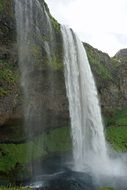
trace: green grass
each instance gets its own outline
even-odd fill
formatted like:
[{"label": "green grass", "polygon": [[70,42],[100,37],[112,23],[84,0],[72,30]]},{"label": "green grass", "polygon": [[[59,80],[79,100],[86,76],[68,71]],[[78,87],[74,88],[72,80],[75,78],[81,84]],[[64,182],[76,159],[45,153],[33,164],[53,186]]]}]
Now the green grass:
[{"label": "green grass", "polygon": [[9,61],[4,60],[0,60],[0,80],[4,80],[6,82],[11,83],[15,83],[17,79],[17,77],[15,71],[15,70],[12,65],[7,62]]},{"label": "green grass", "polygon": [[[30,188],[17,187],[13,187],[5,188],[7,187],[3,187],[1,188],[0,189],[1,190],[30,190]],[[98,190],[116,190],[114,188],[106,187],[107,188],[102,188]]]},{"label": "green grass", "polygon": [[0,149],[4,152],[4,157],[3,155],[0,159],[0,171],[5,171],[10,170],[10,169],[15,167],[16,163],[18,163],[22,164],[26,163],[30,161],[30,157],[28,156],[27,158],[27,146],[30,147],[32,146],[32,159],[36,158],[42,155],[44,155],[44,150],[39,150],[38,145],[32,142],[31,143],[25,144],[16,145],[14,144],[8,144],[8,145],[6,144],[0,145]]},{"label": "green grass", "polygon": [[[5,171],[10,170],[10,169],[15,167],[16,163],[24,164],[41,157],[45,156],[50,153],[59,152],[65,152],[71,149],[71,143],[70,132],[68,127],[63,127],[61,128],[52,130],[47,133],[43,134],[38,137],[34,138],[34,140],[28,143],[21,144],[15,145],[17,144],[0,144],[0,171]],[[122,109],[124,110],[114,111],[112,116],[108,120],[109,127],[106,128],[106,137],[109,142],[113,147],[115,150],[120,151],[127,151],[127,124],[126,120],[127,109]],[[30,151],[30,156],[28,156],[28,148],[29,150],[31,146],[32,148]]]},{"label": "green grass", "polygon": [[4,4],[3,0],[1,1],[0,2],[0,12],[2,12],[4,8]]},{"label": "green grass", "polygon": [[18,77],[17,73],[11,64],[10,64],[5,60],[0,60],[0,79],[1,83],[0,90],[0,97],[5,96],[12,92],[13,89],[18,79]]},{"label": "green grass", "polygon": [[0,0],[0,13],[4,11],[5,13],[6,11],[6,14],[10,15],[8,16],[13,16],[14,15],[13,11],[14,13],[13,8],[13,0]]},{"label": "green grass", "polygon": [[[13,144],[0,144],[0,171],[6,171],[11,169],[15,167],[16,163],[24,164],[36,159],[42,157],[46,156],[48,153],[61,152],[65,152],[71,149],[71,143],[70,139],[69,128],[65,127],[57,129],[55,129],[50,132],[47,134],[43,134],[38,137],[37,137],[32,141],[28,143],[20,144],[17,145]],[[29,154],[28,152],[29,149]]]},{"label": "green grass", "polygon": [[7,82],[8,83],[15,83],[16,79],[15,75],[14,75],[13,71],[7,68],[4,68],[0,70],[0,80],[3,80]]},{"label": "green grass", "polygon": [[50,19],[53,26],[55,30],[55,31],[59,33],[60,31],[60,25],[50,14]]},{"label": "green grass", "polygon": [[127,108],[123,108],[125,109],[117,110],[113,110],[111,115],[113,116],[107,118],[107,125],[110,126],[127,126]]},{"label": "green grass", "polygon": [[0,97],[6,96],[9,92],[8,90],[0,87]]},{"label": "green grass", "polygon": [[30,188],[17,187],[11,187],[5,188],[7,187],[1,187],[0,190],[30,190]]},{"label": "green grass", "polygon": [[[3,187],[1,188],[0,189],[1,190],[32,190],[30,188],[16,187],[11,187],[5,188],[7,187]],[[106,187],[102,188],[98,190],[116,190],[114,188]]]},{"label": "green grass", "polygon": [[[22,165],[24,165],[28,163],[33,160],[33,161],[41,157],[45,157],[47,155],[51,153],[64,152],[71,150],[71,143],[70,132],[69,127],[64,127],[60,128],[54,129],[35,138],[31,141],[27,143],[17,144],[0,144],[0,171],[6,172],[15,168],[16,164],[18,163]],[[123,110],[119,110],[113,111],[112,116],[109,117],[108,120],[109,127],[106,128],[106,137],[109,142],[115,150],[124,152],[127,151],[127,123],[126,119],[127,109],[121,109]],[[29,154],[28,152],[29,149]]]},{"label": "green grass", "polygon": [[59,57],[55,56],[53,56],[51,62],[52,65],[51,65],[54,70],[59,71],[57,70],[62,70],[63,69],[63,65],[62,61],[60,61]]},{"label": "green grass", "polygon": [[88,44],[86,44],[84,45],[87,53],[88,59],[90,63],[91,67],[97,75],[101,77],[101,79],[107,80],[111,80],[112,78],[111,72],[110,71],[107,66],[104,62],[105,62],[104,58],[104,54],[108,59],[108,55],[106,56],[107,55],[103,53],[99,51],[98,51]]},{"label": "green grass", "polygon": [[127,126],[124,126],[120,127],[111,127],[107,128],[106,133],[106,135],[107,139],[115,150],[125,152],[127,151]]},{"label": "green grass", "polygon": [[108,127],[106,129],[106,137],[109,142],[115,150],[125,152],[127,151],[127,108],[123,108],[125,109],[117,110],[111,110],[110,112],[110,116],[106,118],[106,124]]}]

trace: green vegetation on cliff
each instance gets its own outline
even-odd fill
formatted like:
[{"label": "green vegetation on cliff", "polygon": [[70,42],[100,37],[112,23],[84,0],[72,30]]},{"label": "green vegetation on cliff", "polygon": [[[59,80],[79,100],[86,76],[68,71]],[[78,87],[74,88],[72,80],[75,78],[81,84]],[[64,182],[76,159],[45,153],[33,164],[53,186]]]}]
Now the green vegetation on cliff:
[{"label": "green vegetation on cliff", "polygon": [[0,14],[2,12],[6,12],[6,14],[8,14],[10,16],[14,15],[13,14],[13,0],[0,0]]},{"label": "green vegetation on cliff", "polygon": [[107,126],[106,131],[106,135],[107,139],[112,146],[116,151],[120,151],[124,152],[127,151],[127,108],[123,108],[125,109],[116,110],[112,110],[111,109],[110,114],[106,119],[106,124]]},{"label": "green vegetation on cliff", "polygon": [[51,15],[50,11],[46,2],[44,2],[44,5],[47,12],[50,18],[51,24],[52,22],[53,27],[56,31],[57,32],[59,33],[60,31],[60,25],[55,18]]},{"label": "green vegetation on cliff", "polygon": [[120,126],[124,127],[127,126],[127,108],[122,108],[124,109],[117,109],[119,110],[115,109],[110,110],[110,114],[107,118],[107,126],[111,126],[122,127]]},{"label": "green vegetation on cliff", "polygon": [[59,71],[63,71],[63,53],[62,48],[63,50],[63,44],[62,44],[63,42],[61,32],[61,28],[60,23],[58,23],[56,19],[52,16],[48,7],[46,3],[44,1],[45,8],[49,16],[52,27],[53,32],[52,30],[53,39],[51,40],[54,40],[50,42],[53,43],[53,41],[55,41],[54,46],[55,44],[53,51],[53,55],[50,57],[52,57],[51,62],[51,66],[53,70],[57,71],[61,70]]},{"label": "green vegetation on cliff", "polygon": [[[38,137],[34,138],[33,141],[27,142],[29,143],[17,144],[0,144],[0,171],[6,171],[11,169],[14,168],[17,163],[24,164],[29,162],[32,160],[42,157],[46,156],[48,154],[56,152],[65,152],[70,150],[71,148],[71,143],[69,131],[69,128],[63,127],[64,128],[55,129],[47,133],[43,134]],[[32,153],[31,157],[27,156],[27,151],[29,147],[32,147]]]},{"label": "green vegetation on cliff", "polygon": [[[0,156],[1,154],[0,161],[0,171],[4,171],[6,172],[15,168],[16,164],[18,163],[22,165],[31,161],[39,158],[42,157],[44,158],[48,154],[56,152],[56,153],[65,152],[71,150],[71,144],[70,131],[68,127],[62,127],[64,128],[60,128],[52,130],[46,133],[34,138],[33,141],[27,142],[29,143],[15,144],[0,144]],[[106,137],[110,144],[118,151],[127,151],[127,127],[123,125],[126,125],[125,120],[127,112],[126,108],[123,110],[117,111],[114,115],[115,120],[114,121],[116,121],[114,126],[106,128]],[[33,147],[32,149],[32,153],[31,158],[27,157],[27,148],[29,147]],[[42,146],[38,146],[38,143],[40,145]],[[113,122],[111,123],[114,124]],[[113,120],[113,116],[112,119]]]},{"label": "green vegetation on cliff", "polygon": [[0,60],[0,97],[3,96],[5,96],[12,92],[17,82],[18,77],[16,72],[12,65],[7,62],[7,60]]},{"label": "green vegetation on cliff", "polygon": [[14,7],[13,5],[14,1],[12,0],[0,0],[0,98],[6,96],[10,94],[13,94],[16,88],[14,88],[18,80],[14,61],[15,57],[15,52],[13,52],[15,40],[15,33],[14,22],[15,24],[14,17]]},{"label": "green vegetation on cliff", "polygon": [[[16,174],[17,165],[24,167],[26,164],[39,158],[43,158],[49,154],[53,153],[68,152],[71,148],[71,141],[69,128],[65,127],[63,128],[55,129],[41,135],[26,143],[21,142],[16,144],[11,143],[9,144],[0,143],[0,172],[4,172],[12,177],[15,172]],[[108,55],[99,51],[88,44],[84,44],[87,52],[89,61],[91,65],[92,70],[94,74],[97,79],[97,87],[102,82],[102,90],[101,94],[102,100],[102,106],[104,103],[104,109],[107,105],[113,107],[114,110],[116,110],[117,106],[117,102],[115,102],[114,98],[115,96],[117,100],[124,96],[123,95],[122,85],[125,81],[122,74],[123,69],[121,66],[121,61],[126,62],[126,59],[119,58],[118,55],[111,59]],[[15,24],[10,20],[14,13],[13,11],[12,0],[0,0],[0,15],[6,14],[5,20],[0,21],[0,41],[1,45],[0,56],[0,99],[14,92],[18,79],[17,68],[15,68],[15,64],[17,61],[17,57],[13,55],[14,50],[8,47],[10,42],[13,47],[12,34],[15,29]],[[113,111],[110,117],[107,118],[107,125],[109,126],[106,130],[106,135],[107,139],[111,144],[115,150],[120,151],[127,151],[127,109],[124,110]],[[60,24],[51,16],[47,6],[45,3],[45,6],[48,12],[54,32],[54,38],[53,40],[57,43],[53,47],[54,54],[52,54],[51,59],[51,68],[56,71],[63,71],[63,67],[62,60],[63,56],[62,45],[62,39],[60,31]],[[37,69],[43,70],[42,68],[46,69],[45,65],[48,63],[47,58],[43,53],[43,49],[38,46],[32,46],[31,48],[32,54],[36,62]],[[14,133],[9,141],[16,140],[17,136],[20,138],[21,133],[15,128]],[[48,35],[44,33],[41,39],[38,38],[39,42],[44,41],[48,43],[50,40]],[[29,147],[32,147],[32,153],[31,157],[27,157],[27,151]],[[114,80],[114,83],[110,86],[107,85],[108,82]],[[116,92],[117,90],[122,92],[118,97]],[[112,188],[103,188],[100,190],[112,190]],[[56,82],[60,81],[60,77],[58,76]],[[19,190],[14,188],[10,188],[10,190]],[[65,84],[61,82],[59,86]],[[115,84],[117,88],[112,88]],[[121,75],[119,73],[121,67]],[[120,106],[124,104],[125,100],[124,101]],[[112,98],[115,103],[113,104]],[[6,20],[10,22],[6,23]],[[5,49],[5,43],[7,47]],[[120,78],[122,80],[116,80]],[[106,89],[104,83],[106,83]],[[40,146],[37,146],[39,142]],[[125,89],[126,84],[123,88]],[[105,99],[108,103],[104,101]],[[48,86],[45,87],[48,89]],[[61,104],[62,106],[65,104]],[[55,112],[56,110],[52,110]],[[68,110],[64,110],[67,112]]]},{"label": "green vegetation on cliff", "polygon": [[110,56],[109,58],[108,54],[102,52],[94,48],[88,44],[86,43],[84,43],[84,46],[86,50],[89,62],[90,62],[92,70],[93,70],[93,72],[101,78],[107,80],[111,80],[112,78],[110,70],[108,67],[108,65],[104,64],[107,62],[105,61],[110,62]]},{"label": "green vegetation on cliff", "polygon": [[[0,190],[31,190],[31,188],[27,188],[19,187],[7,187],[9,188],[5,187],[1,187],[3,188],[0,188]],[[116,190],[113,188],[109,187],[105,187],[100,189],[98,190]]]},{"label": "green vegetation on cliff", "polygon": [[21,187],[7,187],[9,188],[5,187],[1,187],[0,190],[30,190],[30,188],[29,188],[23,187],[25,188]]},{"label": "green vegetation on cliff", "polygon": [[106,132],[107,131],[106,137],[107,135],[107,139],[115,150],[121,152],[126,152],[127,150],[127,126],[122,126],[118,127],[111,127],[107,128]]}]

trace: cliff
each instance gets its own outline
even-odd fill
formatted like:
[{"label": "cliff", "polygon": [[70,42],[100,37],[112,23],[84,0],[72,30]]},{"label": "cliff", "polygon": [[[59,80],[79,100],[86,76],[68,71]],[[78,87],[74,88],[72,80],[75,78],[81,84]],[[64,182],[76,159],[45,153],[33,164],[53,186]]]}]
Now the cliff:
[{"label": "cliff", "polygon": [[100,102],[103,109],[103,110],[120,109],[127,106],[126,100],[127,96],[126,97],[127,89],[126,87],[127,83],[126,77],[127,71],[127,63],[126,65],[127,59],[127,49],[121,50],[113,57],[109,57],[109,55],[98,50],[94,48],[88,44],[84,43],[84,45],[86,49],[88,57],[96,82],[99,96],[100,96]]},{"label": "cliff", "polygon": [[[14,7],[13,0],[1,0],[0,3],[0,69],[1,67],[0,74],[0,126],[7,122],[11,119],[23,119],[22,103],[23,105],[22,91],[19,80],[20,76],[18,65],[18,59],[16,33],[16,29],[14,11]],[[126,107],[127,91],[126,84],[127,82],[126,77],[127,69],[126,67],[127,49],[121,50],[112,58],[107,54],[100,51],[94,48],[88,44],[84,43],[87,53],[88,57],[96,82],[98,91],[100,98],[101,105],[104,111],[112,108],[116,109],[119,108]],[[58,40],[55,49],[55,55],[52,59],[52,68],[49,70],[53,70],[55,89],[53,96],[49,95],[47,90],[50,84],[48,79],[47,73],[49,69],[46,65],[47,60],[44,55],[39,55],[43,53],[41,53],[39,47],[33,47],[32,51],[34,52],[34,55],[39,63],[39,68],[43,59],[45,59],[45,65],[43,62],[43,69],[36,69],[36,75],[40,75],[45,77],[41,81],[43,88],[42,92],[42,96],[45,100],[45,105],[47,112],[49,116],[57,117],[60,122],[57,126],[65,120],[68,120],[68,103],[66,97],[64,79],[61,50],[62,48],[62,41],[60,31],[60,27],[56,20],[52,17],[46,4],[44,4],[50,17],[51,22],[54,29],[55,34],[54,38]],[[49,36],[44,35],[43,40],[48,40]],[[41,3],[45,3],[42,0]],[[46,34],[46,31],[43,32]]]},{"label": "cliff", "polygon": [[[60,26],[57,22],[51,15],[47,6],[43,0],[40,1],[47,11],[49,16],[53,31],[53,38],[51,42],[50,33],[47,29],[47,23],[45,18],[42,24],[41,29],[42,34],[41,38],[36,36],[34,40],[36,40],[36,45],[31,47],[31,53],[33,57],[36,61],[36,67],[31,74],[31,88],[36,89],[36,91],[38,98],[37,104],[42,103],[42,108],[45,110],[40,110],[40,114],[44,115],[45,125],[48,129],[52,124],[53,121],[55,127],[61,126],[66,121],[68,117],[68,113],[66,93],[65,89],[63,68],[62,59],[62,39],[60,31]],[[0,126],[4,124],[7,125],[10,120],[24,120],[23,115],[23,111],[22,107],[24,100],[22,94],[22,89],[20,85],[20,75],[18,63],[18,52],[16,36],[16,29],[14,8],[14,4],[13,0],[10,1],[6,0],[1,0],[0,3],[0,40],[1,45],[0,50],[0,69],[1,67],[0,76]],[[52,47],[53,51],[51,53],[51,64],[48,63],[48,58],[47,53],[45,50],[45,45],[49,43]],[[54,89],[51,93],[49,91],[50,87]],[[52,78],[49,76],[53,76],[53,81],[49,80]],[[52,42],[53,41],[57,42],[54,45]],[[31,93],[34,94],[34,92]]]},{"label": "cliff", "polygon": [[17,49],[16,38],[15,21],[14,16],[13,1],[1,0],[0,3],[0,125],[4,124],[13,114],[15,109],[17,105],[17,99],[19,92],[19,75],[17,61]]},{"label": "cliff", "polygon": [[[47,6],[43,0],[40,1],[47,11],[53,30],[53,40],[50,39],[49,33],[46,29],[46,24],[44,20],[42,32],[43,33],[42,38],[37,41],[37,45],[31,47],[32,55],[37,64],[35,70],[31,74],[31,89],[32,85],[36,91],[37,98],[36,100],[38,108],[41,104],[41,110],[38,110],[37,115],[40,111],[43,116],[44,127],[46,132],[45,135],[43,129],[41,131],[37,131],[35,126],[34,136],[35,134],[35,138],[32,143],[30,139],[26,142],[23,126],[24,119],[23,112],[23,108],[24,100],[22,88],[20,82],[21,75],[19,70],[18,61],[18,53],[16,29],[14,9],[14,0],[0,0],[0,142],[0,172],[7,171],[1,175],[9,177],[13,180],[13,173],[17,174],[18,166],[20,169],[20,165],[31,161],[26,159],[25,151],[31,142],[34,146],[33,150],[34,154],[33,160],[41,157],[53,152],[68,151],[71,145],[69,131],[69,118],[68,101],[66,95],[64,77],[63,56],[61,52],[63,52],[62,45],[62,41],[59,23],[52,17]],[[127,78],[126,80],[127,72],[127,49],[121,50],[112,58],[107,54],[100,51],[88,44],[83,43],[87,52],[88,57],[96,82],[101,105],[104,115],[109,118],[113,118],[115,116],[115,124],[113,119],[110,123],[114,126],[122,123],[125,127],[127,125],[127,121],[125,119],[127,111],[119,113],[124,116],[121,123],[115,114],[116,110],[122,109],[127,107]],[[45,50],[44,45],[49,43],[52,47],[52,53],[51,64],[48,63],[48,59]],[[45,149],[38,150],[37,137],[40,142],[45,144]],[[48,92],[52,86],[52,93]],[[34,93],[32,90],[32,98],[34,98]],[[126,148],[126,144],[124,144],[124,151]],[[55,45],[52,41],[56,41]],[[55,130],[48,130],[52,128]]]}]

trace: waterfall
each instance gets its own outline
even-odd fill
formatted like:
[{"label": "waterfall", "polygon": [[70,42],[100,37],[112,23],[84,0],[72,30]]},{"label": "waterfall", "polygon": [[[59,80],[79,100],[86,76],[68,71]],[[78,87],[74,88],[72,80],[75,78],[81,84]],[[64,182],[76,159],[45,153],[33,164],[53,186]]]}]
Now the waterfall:
[{"label": "waterfall", "polygon": [[[70,112],[73,146],[74,164],[76,169],[79,170],[89,167],[89,165],[94,165],[99,160],[107,162],[108,158],[103,126],[102,121],[100,108],[95,84],[83,45],[73,32],[73,31],[62,26],[61,30],[63,38],[64,50],[65,79],[67,94],[69,102],[69,108]],[[17,28],[17,35],[19,51],[19,65],[21,73],[21,84],[24,96],[24,106],[25,128],[27,136],[31,138],[35,134],[41,132],[47,124],[45,120],[49,120],[46,117],[47,114],[44,101],[42,99],[42,94],[43,88],[42,84],[45,79],[42,66],[40,66],[40,62],[45,65],[45,59],[43,63],[44,54],[48,61],[47,65],[51,64],[51,61],[53,53],[52,51],[55,47],[53,28],[48,15],[45,9],[44,2],[37,0],[15,0],[15,9]],[[48,92],[53,96],[54,88],[54,82],[53,78],[54,76],[53,72],[48,69],[47,76],[46,76],[49,81]],[[29,157],[33,157],[33,153],[32,146],[30,146],[27,153]],[[43,144],[38,146],[43,148]],[[34,168],[33,164],[30,168]],[[38,170],[37,165],[35,170]]]},{"label": "waterfall", "polygon": [[93,76],[90,67],[85,50],[81,42],[71,29],[68,29],[63,26],[62,25],[61,30],[63,35],[64,53],[65,77],[66,86],[67,94],[69,102],[69,106],[71,122],[72,137],[73,143],[73,151],[74,163],[76,170],[80,170],[88,167],[98,160],[98,162],[103,160],[103,162],[108,162],[108,158],[105,138],[104,133],[103,125],[97,91]]},{"label": "waterfall", "polygon": [[[50,60],[50,50],[49,43],[45,40],[42,39],[44,31],[43,33],[41,26],[42,25],[44,21],[47,27],[45,33],[47,33],[49,37],[50,35],[51,37],[51,25],[49,21],[49,19],[46,12],[42,7],[38,0],[15,0],[15,6],[17,29],[18,38],[19,58],[19,65],[21,73],[21,86],[22,86],[25,99],[25,105],[24,112],[25,120],[28,128],[28,124],[31,129],[31,125],[36,125],[36,123],[41,124],[41,117],[37,117],[40,115],[41,111],[41,102],[39,103],[37,96],[37,85],[39,85],[39,78],[41,81],[41,73],[40,76],[38,74],[38,80],[34,79],[38,73],[34,73],[38,71],[36,69],[41,70],[41,68],[39,68],[39,61],[41,62],[42,56],[42,46],[45,47],[45,53],[46,53],[49,60]],[[38,61],[37,59],[41,59]]]},{"label": "waterfall", "polygon": [[[26,137],[28,140],[32,138],[36,135],[42,134],[50,122],[51,126],[54,121],[56,126],[57,122],[56,116],[63,105],[60,104],[61,98],[59,101],[59,105],[56,103],[61,95],[65,91],[64,86],[61,93],[59,89],[61,84],[60,78],[62,73],[53,70],[52,62],[54,57],[64,58],[65,81],[70,113],[71,125],[71,130],[73,146],[74,169],[78,171],[88,171],[102,172],[108,174],[119,174],[124,176],[124,165],[118,160],[110,159],[107,149],[107,145],[105,140],[104,131],[100,108],[97,91],[95,83],[87,57],[85,50],[81,42],[71,29],[61,26],[61,30],[63,41],[63,47],[64,53],[60,53],[62,52],[60,37],[57,30],[57,38],[54,37],[54,29],[45,7],[44,1],[34,0],[15,0],[15,10],[17,30],[18,51],[19,59],[18,61],[21,74],[21,84],[24,96],[24,125],[26,133]],[[37,165],[34,161],[31,165],[32,174],[36,175],[39,170],[42,171],[42,165]],[[31,143],[27,150],[27,155],[30,159],[34,159],[32,143]],[[38,143],[38,149],[43,149],[44,145]],[[52,108],[56,106],[58,110],[52,117],[52,115],[55,109]],[[58,48],[61,51],[56,51],[56,45]],[[56,43],[58,39],[59,43]]]},{"label": "waterfall", "polygon": [[[48,96],[45,92],[45,88],[49,89],[50,99],[52,99],[53,93],[52,93],[54,86],[54,78],[53,80],[54,75],[50,68],[52,54],[53,54],[51,50],[54,46],[53,39],[53,31],[51,22],[49,17],[45,9],[44,1],[34,0],[15,0],[15,11],[17,30],[18,54],[18,60],[21,76],[21,85],[24,97],[23,96],[24,110],[24,126],[26,137],[27,139],[31,139],[36,136],[43,132],[46,126],[48,121],[47,116],[48,109],[45,104],[46,100]],[[27,148],[27,156],[29,160],[34,159],[34,153],[32,143]],[[35,162],[34,164],[31,164],[31,168],[32,174],[34,169],[35,176],[37,171],[41,170],[41,165],[37,166]],[[38,151],[43,148],[44,145],[38,143]],[[43,83],[46,86],[42,86]],[[44,71],[47,70],[47,72]]]}]

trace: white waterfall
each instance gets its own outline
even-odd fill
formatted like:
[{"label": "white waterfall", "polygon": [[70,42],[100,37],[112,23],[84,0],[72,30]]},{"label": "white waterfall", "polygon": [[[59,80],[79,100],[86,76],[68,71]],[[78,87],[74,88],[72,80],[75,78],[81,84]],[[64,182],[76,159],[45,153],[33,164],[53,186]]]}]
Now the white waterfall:
[{"label": "white waterfall", "polygon": [[[81,42],[71,29],[61,26],[61,30],[63,39],[65,78],[66,88],[69,104],[69,109],[70,113],[73,148],[74,168],[78,171],[88,171],[103,172],[103,174],[110,174],[123,176],[125,175],[123,163],[119,160],[109,158],[106,142],[105,140],[103,124],[96,86],[94,80],[85,50]],[[54,81],[54,73],[51,68],[48,67],[52,62],[53,55],[55,54],[56,42],[54,37],[54,33],[50,19],[45,9],[44,1],[34,0],[15,0],[15,9],[17,29],[17,34],[19,53],[19,64],[21,75],[21,81],[24,97],[24,106],[25,128],[30,137],[35,133],[39,134],[46,125],[48,120],[46,117],[47,112],[45,110],[45,102],[42,97],[43,87],[44,81],[48,82],[46,86],[46,93],[50,93],[51,97],[56,96],[54,92],[56,79]],[[32,147],[28,147],[27,155],[31,158],[33,157]],[[32,171],[33,167],[37,171],[42,169],[40,165],[38,167],[31,165]],[[38,147],[43,148],[43,145],[38,143]],[[43,72],[43,67],[47,69],[46,72]],[[36,53],[40,55],[36,58]],[[48,95],[44,94],[44,98]]]},{"label": "white waterfall", "polygon": [[[21,84],[23,91],[25,101],[24,105],[24,109],[25,125],[26,125],[25,129],[28,130],[29,135],[34,132],[33,131],[34,125],[38,124],[38,128],[41,128],[43,122],[42,121],[42,111],[43,113],[42,106],[42,101],[40,97],[41,92],[37,86],[39,86],[42,80],[42,75],[41,73],[43,64],[46,64],[43,60],[43,54],[45,54],[45,58],[46,56],[49,63],[50,65],[51,63],[51,49],[53,38],[53,32],[51,23],[48,15],[45,9],[44,3],[42,0],[42,5],[39,0],[15,0],[15,11],[17,30],[18,51],[18,55],[19,61],[18,59],[21,75]],[[45,39],[49,37],[48,41]],[[43,25],[45,25],[45,28],[43,28]]]},{"label": "white waterfall", "polygon": [[[46,109],[44,106],[44,101],[42,96],[43,88],[42,84],[45,76],[43,76],[43,67],[48,67],[51,63],[51,48],[53,45],[53,31],[50,19],[45,9],[44,1],[34,0],[15,0],[15,11],[17,31],[18,56],[18,62],[20,70],[21,76],[21,85],[24,97],[23,96],[24,110],[24,126],[25,134],[27,139],[31,138],[35,135],[43,131],[46,124]],[[52,83],[53,79],[53,73],[51,77],[51,71],[47,74],[47,78],[49,89],[49,93],[52,92],[53,87]],[[34,153],[32,145],[27,146],[27,153],[26,157],[31,160],[34,156],[33,155]],[[35,173],[41,169],[41,165],[37,166],[35,162],[33,165],[31,163],[31,171]],[[44,145],[38,142],[38,147],[42,149]],[[47,65],[45,64],[44,57],[47,61]],[[51,83],[49,80],[51,79]]]},{"label": "white waterfall", "polygon": [[73,31],[62,26],[61,30],[63,35],[64,53],[65,77],[66,86],[67,94],[69,102],[69,106],[71,122],[72,134],[73,146],[73,150],[74,164],[77,170],[83,169],[92,165],[92,162],[99,162],[103,161],[108,162],[108,158],[105,138],[104,133],[103,125],[97,91],[93,76],[90,67],[85,50],[81,42],[73,32]]}]

